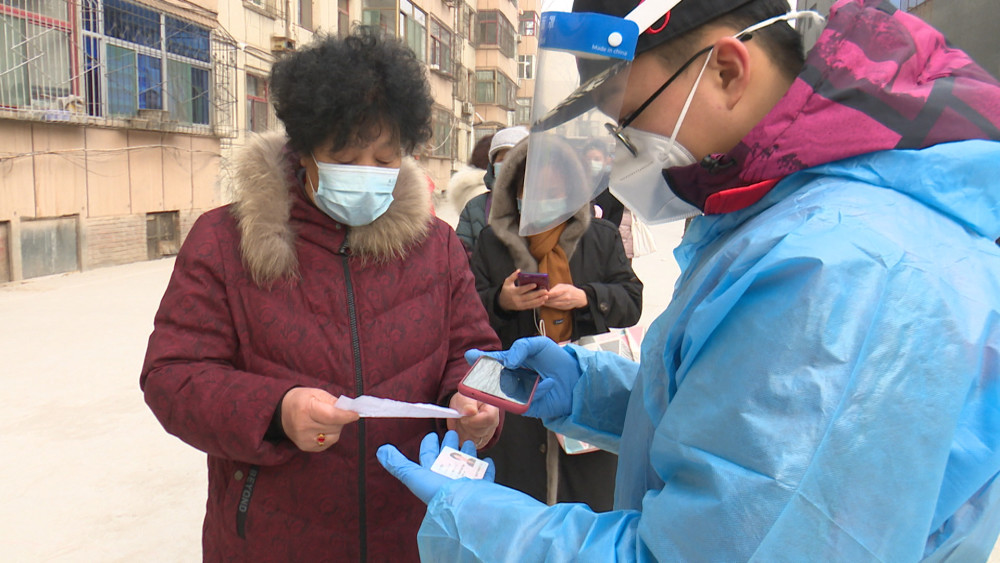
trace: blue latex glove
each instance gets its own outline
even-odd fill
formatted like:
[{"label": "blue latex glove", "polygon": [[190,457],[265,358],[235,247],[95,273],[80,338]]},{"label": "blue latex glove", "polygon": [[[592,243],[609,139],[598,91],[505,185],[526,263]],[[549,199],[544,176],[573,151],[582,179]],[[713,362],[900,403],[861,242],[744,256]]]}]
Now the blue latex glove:
[{"label": "blue latex glove", "polygon": [[[419,465],[406,458],[395,446],[388,444],[383,445],[377,450],[376,457],[385,469],[404,484],[424,503],[428,503],[443,486],[453,479],[434,472],[429,469],[437,458],[441,447],[448,446],[458,449],[458,434],[454,431],[448,431],[439,447],[437,433],[429,433],[422,439],[419,455]],[[492,459],[485,459],[489,465],[483,479],[493,482],[495,476],[495,467]],[[476,456],[476,447],[472,441],[466,441],[459,450],[474,457]]]},{"label": "blue latex glove", "polygon": [[513,343],[509,350],[497,352],[485,352],[476,349],[468,350],[465,354],[466,360],[471,364],[483,354],[498,359],[506,368],[527,368],[540,374],[542,378],[537,387],[533,399],[524,415],[539,418],[559,417],[569,415],[572,410],[573,389],[582,374],[578,362],[571,354],[547,337],[538,336],[519,339]]}]

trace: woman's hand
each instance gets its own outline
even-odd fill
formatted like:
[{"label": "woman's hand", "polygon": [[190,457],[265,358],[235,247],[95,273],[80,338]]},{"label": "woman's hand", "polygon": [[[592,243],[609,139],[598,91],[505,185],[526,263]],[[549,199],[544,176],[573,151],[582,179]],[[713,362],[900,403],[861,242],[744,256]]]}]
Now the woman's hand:
[{"label": "woman's hand", "polygon": [[299,387],[287,392],[282,401],[281,424],[286,435],[301,451],[312,452],[324,451],[339,440],[343,426],[358,420],[359,415],[355,412],[338,409],[334,405],[338,398],[320,389]]},{"label": "woman's hand", "polygon": [[545,306],[554,309],[567,311],[584,307],[588,304],[588,299],[586,293],[582,289],[570,284],[558,284],[548,291],[548,297]]},{"label": "woman's hand", "polygon": [[463,415],[461,419],[447,419],[447,429],[457,431],[460,439],[459,443],[465,443],[465,441],[472,441],[477,449],[481,449],[493,436],[499,424],[499,412],[498,408],[465,396],[460,393],[456,393],[451,398],[449,406]]},{"label": "woman's hand", "polygon": [[501,308],[508,311],[518,311],[534,309],[542,306],[546,304],[546,300],[549,292],[544,289],[536,289],[536,284],[528,284],[521,286],[514,285],[520,270],[516,269],[512,274],[505,279],[501,287],[498,297],[498,303]]}]

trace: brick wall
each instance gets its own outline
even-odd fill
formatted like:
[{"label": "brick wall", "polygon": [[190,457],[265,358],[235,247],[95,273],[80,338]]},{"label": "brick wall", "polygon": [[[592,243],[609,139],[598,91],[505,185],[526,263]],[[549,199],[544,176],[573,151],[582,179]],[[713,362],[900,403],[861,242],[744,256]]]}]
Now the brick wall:
[{"label": "brick wall", "polygon": [[195,222],[204,212],[208,211],[208,209],[203,210],[179,211],[179,225],[181,244],[187,236],[191,228]]},{"label": "brick wall", "polygon": [[91,269],[103,266],[117,265],[147,260],[146,225],[146,215],[123,215],[117,216],[84,219],[82,226],[83,241],[82,248],[83,269]]},{"label": "brick wall", "polygon": [[[105,266],[117,265],[147,260],[146,215],[119,216],[85,219],[83,226],[83,270]],[[180,244],[186,238],[195,221],[205,210],[179,211]]]}]

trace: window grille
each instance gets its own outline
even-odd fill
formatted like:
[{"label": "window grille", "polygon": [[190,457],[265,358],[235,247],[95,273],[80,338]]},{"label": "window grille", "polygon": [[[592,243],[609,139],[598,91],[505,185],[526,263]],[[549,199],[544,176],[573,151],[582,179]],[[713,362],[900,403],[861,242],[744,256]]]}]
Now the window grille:
[{"label": "window grille", "polygon": [[0,117],[53,121],[66,121],[104,125],[223,134],[231,128],[232,107],[223,107],[228,97],[218,90],[231,82],[235,67],[235,45],[216,36],[210,28],[174,15],[123,0],[0,0]]}]

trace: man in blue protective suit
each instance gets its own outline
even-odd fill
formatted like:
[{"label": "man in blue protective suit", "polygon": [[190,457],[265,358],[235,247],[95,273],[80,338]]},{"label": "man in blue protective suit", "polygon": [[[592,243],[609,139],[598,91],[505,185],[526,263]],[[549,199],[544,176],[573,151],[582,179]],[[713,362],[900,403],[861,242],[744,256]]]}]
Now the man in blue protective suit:
[{"label": "man in blue protective suit", "polygon": [[[601,110],[621,102],[610,131],[618,137],[611,186],[617,197],[650,223],[696,215],[675,254],[682,270],[670,305],[649,328],[639,366],[615,356],[528,338],[495,355],[509,367],[527,366],[543,376],[527,414],[542,418],[547,427],[619,453],[614,511],[597,514],[578,504],[547,505],[485,480],[450,480],[426,469],[439,449],[436,435],[426,437],[419,466],[386,445],[377,454],[383,465],[429,505],[418,539],[423,559],[431,561],[919,561],[986,561],[1000,530],[1000,252],[1000,84],[921,20],[876,0],[842,0],[834,6],[819,42],[803,60],[797,36],[786,21],[770,19],[788,11],[783,0],[667,0],[673,11],[641,32],[628,76],[612,73],[590,93]],[[637,5],[634,1],[576,0],[574,10],[623,17]]]}]

